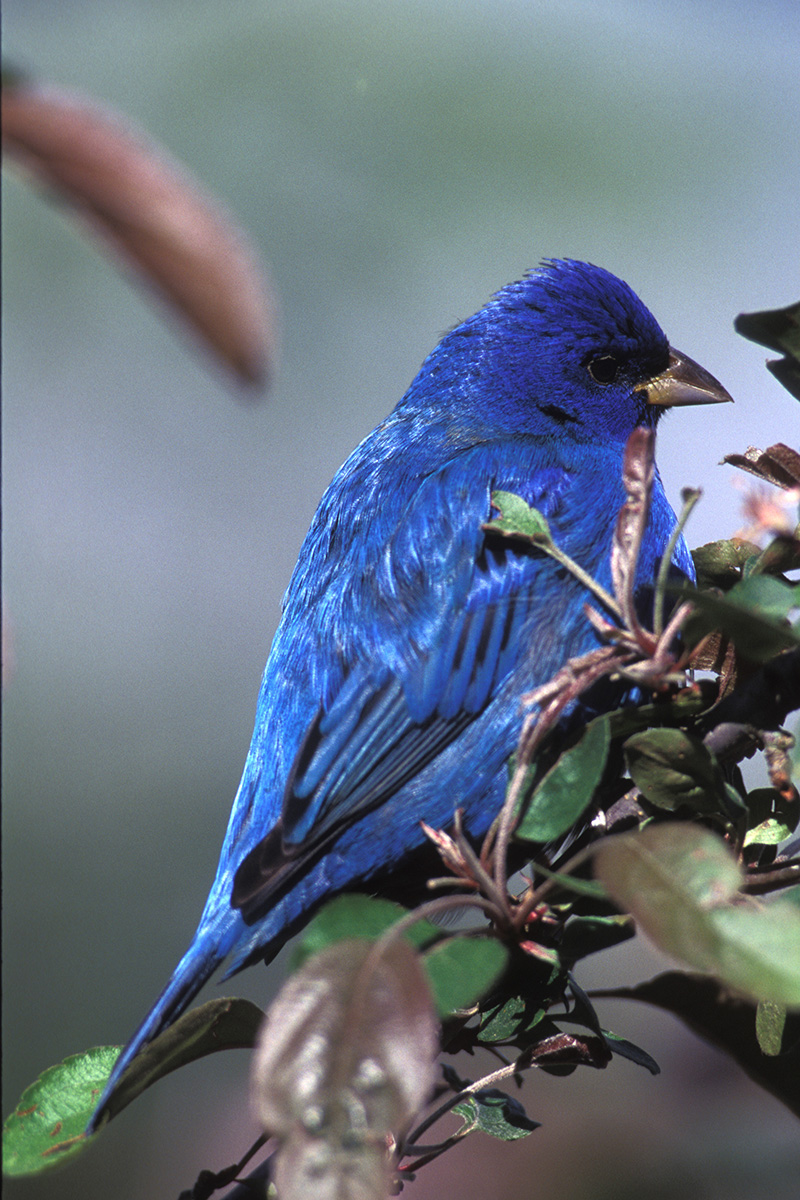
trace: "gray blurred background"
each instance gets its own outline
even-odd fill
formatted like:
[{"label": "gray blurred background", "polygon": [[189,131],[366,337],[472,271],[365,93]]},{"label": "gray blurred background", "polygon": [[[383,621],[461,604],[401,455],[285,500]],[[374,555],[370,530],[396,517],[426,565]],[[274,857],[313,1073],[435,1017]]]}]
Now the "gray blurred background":
[{"label": "gray blurred background", "polygon": [[[795,0],[678,2],[332,1],[6,0],[5,57],[43,81],[89,93],[141,123],[228,205],[259,246],[279,302],[281,334],[279,373],[264,404],[241,402],[208,363],[60,214],[13,177],[4,182],[4,600],[10,643],[4,717],[5,1113],[44,1067],[90,1045],[123,1041],[143,1015],[187,944],[205,897],[251,733],[257,687],[292,564],[321,491],[350,449],[394,404],[441,333],[545,255],[589,258],[626,278],[654,311],[674,343],[719,376],[736,398],[736,408],[679,412],[661,425],[659,460],[673,502],[684,484],[707,487],[688,539],[694,545],[739,529],[744,477],[717,463],[725,452],[797,439],[798,405],[763,369],[764,353],[732,332],[734,314],[798,299],[797,244],[800,10]],[[663,1064],[659,1080],[619,1060],[603,1074],[529,1080],[526,1107],[546,1128],[509,1148],[478,1136],[422,1173],[410,1196],[522,1200],[555,1192],[565,1200],[689,1197],[712,1200],[795,1197],[800,1159],[796,1122],[727,1063],[665,1018],[618,1004],[602,1009],[609,1026],[642,1042]],[[163,1082],[117,1120],[85,1158],[56,1176],[8,1187],[14,1197],[176,1197],[202,1166],[217,1170],[238,1158],[253,1133],[245,1094],[246,1054],[209,1059]],[[664,964],[629,946],[586,970],[582,984],[641,979]],[[266,1004],[282,967],[254,969],[225,987]]]}]

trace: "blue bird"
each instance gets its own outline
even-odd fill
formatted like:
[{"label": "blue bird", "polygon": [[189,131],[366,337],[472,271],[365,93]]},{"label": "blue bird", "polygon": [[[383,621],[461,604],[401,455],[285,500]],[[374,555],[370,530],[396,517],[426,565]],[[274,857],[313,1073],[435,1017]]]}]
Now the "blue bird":
[{"label": "blue bird", "polygon": [[[502,805],[509,757],[515,749],[523,715],[519,697],[550,679],[568,658],[586,653],[599,643],[582,610],[588,593],[551,558],[484,531],[495,489],[516,493],[545,514],[557,544],[609,589],[612,532],[624,495],[620,474],[625,443],[635,426],[654,428],[666,407],[731,399],[718,382],[696,363],[672,349],[654,317],[625,283],[601,268],[571,260],[552,260],[498,292],[481,310],[448,333],[428,357],[398,406],[354,451],[328,487],[303,544],[262,680],[252,740],[210,893],[194,938],[159,998],[123,1051],[87,1130],[101,1124],[111,1092],[134,1056],[178,1017],[217,967],[231,956],[226,977],[258,959],[270,959],[319,903],[342,889],[361,887],[380,893],[389,874],[402,872],[425,843],[419,822],[446,829],[461,806],[467,835],[480,839]],[[636,584],[643,610],[675,520],[657,476]],[[693,580],[692,559],[681,537],[672,556],[675,568]]]}]

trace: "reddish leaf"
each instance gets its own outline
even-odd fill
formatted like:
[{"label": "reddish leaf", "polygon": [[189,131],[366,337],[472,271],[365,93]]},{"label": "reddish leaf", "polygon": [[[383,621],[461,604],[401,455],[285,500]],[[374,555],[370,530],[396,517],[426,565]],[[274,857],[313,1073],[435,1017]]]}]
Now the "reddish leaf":
[{"label": "reddish leaf", "polygon": [[3,88],[2,125],[3,148],[36,179],[72,205],[79,216],[181,316],[242,383],[263,384],[270,368],[274,350],[271,307],[254,253],[226,215],[173,160],[125,122],[91,102],[17,83]]},{"label": "reddish leaf", "polygon": [[439,1039],[432,999],[420,961],[409,943],[401,937],[374,943],[356,939],[337,943],[313,956],[287,982],[269,1011],[254,1062],[253,1089],[258,1112],[265,1129],[280,1138],[275,1179],[282,1200],[306,1200],[335,1196],[339,1200],[363,1200],[386,1196],[389,1179],[388,1147],[427,1098],[434,1081],[434,1064]]},{"label": "reddish leaf", "polygon": [[[719,688],[718,699],[722,699],[731,693],[738,683],[743,667],[736,653],[735,645],[724,635],[719,633],[712,633],[702,640],[699,648],[692,653],[690,662],[693,669],[712,671],[719,675]],[[745,662],[744,667],[751,674],[755,671],[752,665]]]},{"label": "reddish leaf", "polygon": [[652,431],[639,427],[629,437],[625,447],[623,478],[627,498],[618,515],[611,554],[611,569],[615,595],[620,603],[626,623],[631,630],[639,632],[640,626],[633,602],[633,587],[640,549],[649,511],[655,466],[654,455],[655,439]]}]

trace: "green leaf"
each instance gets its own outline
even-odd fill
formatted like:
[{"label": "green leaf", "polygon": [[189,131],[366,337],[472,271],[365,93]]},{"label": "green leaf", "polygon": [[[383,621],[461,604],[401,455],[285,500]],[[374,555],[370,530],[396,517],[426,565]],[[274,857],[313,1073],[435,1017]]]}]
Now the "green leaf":
[{"label": "green leaf", "polygon": [[[407,928],[402,936],[419,949],[437,943],[422,958],[439,1015],[443,1016],[472,1005],[502,971],[508,958],[506,949],[495,938],[462,936],[448,937],[440,927],[422,919]],[[375,941],[401,919],[408,916],[408,910],[391,901],[367,897],[359,894],[346,894],[333,899],[319,911],[302,933],[292,959],[292,970],[298,970],[313,955],[341,941],[355,938]]]},{"label": "green leaf", "polygon": [[113,1117],[159,1079],[184,1065],[222,1050],[253,1048],[264,1016],[260,1008],[246,999],[217,998],[194,1008],[184,1014],[138,1054],[124,1073],[104,1107],[105,1119]]},{"label": "green leaf", "polygon": [[728,812],[729,800],[722,771],[712,754],[697,740],[678,729],[663,728],[636,733],[625,742],[623,749],[629,774],[646,799],[661,808],[671,811],[686,806],[700,813]]},{"label": "green leaf", "polygon": [[[37,1082],[27,1089],[4,1128],[4,1173],[16,1175],[38,1172],[79,1152],[88,1141],[82,1135],[119,1054],[120,1047],[101,1047],[73,1056],[46,1071]],[[133,1061],[107,1103],[108,1118],[113,1117],[154,1082],[187,1063],[221,1050],[253,1047],[264,1015],[256,1005],[242,999],[218,998],[189,1011],[143,1050]]]},{"label": "green leaf", "polygon": [[661,1070],[657,1062],[644,1050],[628,1040],[608,1030],[602,1030],[603,1037],[612,1053],[645,1068],[654,1076],[660,1074]]},{"label": "green leaf", "polygon": [[[376,940],[400,919],[407,916],[409,910],[392,901],[355,894],[343,894],[326,903],[315,915],[303,931],[292,954],[291,969],[298,970],[308,958],[337,942],[353,938]],[[444,936],[441,928],[424,919],[410,926],[403,935],[415,946],[420,948]]]},{"label": "green leaf", "polygon": [[607,714],[612,739],[629,735],[642,729],[665,726],[683,725],[692,718],[712,707],[718,698],[718,687],[709,680],[699,680],[670,699],[659,698],[656,702],[637,706],[628,705]]},{"label": "green leaf", "polygon": [[759,1046],[764,1054],[773,1057],[780,1055],[787,1016],[787,1011],[785,1007],[771,1002],[762,1002],[757,1006],[755,1028]]},{"label": "green leaf", "polygon": [[528,505],[521,497],[507,491],[494,491],[491,497],[492,506],[499,510],[501,516],[486,523],[483,529],[511,537],[522,536],[538,545],[553,544],[548,522],[540,511]]},{"label": "green leaf", "polygon": [[800,822],[800,801],[794,791],[782,793],[771,787],[753,789],[746,797],[746,805],[748,813],[748,829],[743,846],[756,845],[774,845],[788,838]]},{"label": "green leaf", "polygon": [[748,560],[759,556],[760,550],[757,545],[740,539],[715,541],[703,545],[691,551],[698,579],[698,585],[702,587],[712,585],[728,588],[741,578],[742,568]]},{"label": "green leaf", "polygon": [[784,357],[780,359],[767,361],[767,367],[774,376],[791,395],[800,401],[800,365],[795,358]]},{"label": "green leaf", "polygon": [[800,585],[791,585],[771,576],[757,574],[737,582],[723,597],[706,592],[691,592],[691,601],[695,608],[684,629],[688,644],[697,644],[705,634],[720,629],[733,640],[742,656],[754,662],[764,662],[783,650],[800,645],[800,632],[797,627],[787,624],[788,615],[800,605]]},{"label": "green leaf", "polygon": [[37,1173],[57,1165],[81,1151],[89,1142],[84,1136],[84,1129],[122,1047],[108,1046],[95,1048],[69,1057],[60,1064],[47,1069],[37,1081],[25,1090],[15,1110],[5,1122],[3,1132],[3,1173],[7,1176],[19,1176]]},{"label": "green leaf", "polygon": [[[717,934],[718,942],[706,968],[756,1000],[774,1002],[800,1009],[800,914],[790,902],[780,899],[761,902],[749,898],[749,903],[721,907],[711,914],[710,928]],[[702,954],[688,964],[702,967]]]},{"label": "green leaf", "polygon": [[800,570],[800,526],[797,526],[792,535],[785,533],[777,534],[773,539],[757,557],[746,564],[745,575],[752,573],[763,573],[773,575]]},{"label": "green leaf", "polygon": [[749,577],[738,584],[727,594],[726,599],[746,610],[756,610],[761,614],[776,621],[788,618],[790,612],[800,606],[800,585],[789,583],[763,575]]},{"label": "green leaf", "polygon": [[[83,1130],[93,1112],[119,1053],[120,1047],[102,1047],[67,1059],[64,1063],[49,1070],[26,1092],[5,1128],[14,1148],[11,1162],[19,1164],[12,1172],[20,1174],[42,1169],[78,1150],[84,1143]],[[247,1000],[220,998],[190,1010],[145,1048],[131,1063],[104,1106],[105,1121],[114,1116],[157,1080],[181,1066],[221,1050],[253,1047],[264,1015],[258,1007]],[[29,1136],[31,1149],[20,1158],[18,1151],[20,1137],[28,1145]],[[42,1121],[46,1126],[49,1141],[43,1142],[40,1136]],[[22,1116],[21,1126],[14,1118]]]},{"label": "green leaf", "polygon": [[800,913],[790,901],[779,900],[766,904],[738,892],[743,873],[722,840],[700,826],[685,824],[661,824],[649,826],[640,833],[611,837],[599,846],[595,856],[595,870],[618,905],[631,913],[639,926],[661,949],[697,969],[707,971],[753,999],[800,1007]]},{"label": "green leaf", "polygon": [[602,777],[607,758],[610,741],[609,717],[604,716],[590,722],[578,742],[560,755],[557,761],[536,786],[524,810],[514,835],[524,840],[546,842],[557,839],[571,828],[587,808]]},{"label": "green leaf", "polygon": [[769,818],[747,831],[743,842],[744,848],[753,845],[776,845],[783,841],[791,835],[792,831],[786,824],[775,818]]},{"label": "green leaf", "polygon": [[[439,1015],[444,1016],[472,1005],[502,971],[507,960],[507,952],[500,942],[491,937],[447,936],[442,929],[423,918],[407,928],[402,936],[418,949],[437,943],[422,958]],[[335,898],[319,911],[304,930],[292,957],[292,970],[300,969],[311,956],[339,942],[355,938],[375,941],[409,912],[392,901],[367,897],[359,894],[346,894]]]},{"label": "green leaf", "polygon": [[599,1018],[587,993],[577,982],[573,975],[569,975],[569,989],[572,999],[572,1003],[564,1019],[572,1023],[584,1026],[599,1036],[603,1036]]},{"label": "green leaf", "polygon": [[503,971],[508,960],[508,951],[496,938],[485,936],[457,936],[438,943],[425,953],[422,959],[439,1016],[444,1017],[457,1011],[471,1007],[491,986]]},{"label": "green leaf", "polygon": [[602,996],[643,1001],[675,1014],[693,1031],[731,1056],[754,1081],[774,1095],[794,1113],[800,1117],[800,1014],[788,1014],[782,1041],[784,1051],[775,1057],[766,1055],[759,1046],[756,1036],[756,1006],[731,994],[726,987],[707,977],[670,970],[636,987],[604,990]]},{"label": "green leaf", "polygon": [[746,338],[777,352],[790,355],[800,361],[800,302],[782,308],[739,314],[735,321],[735,330]]},{"label": "green leaf", "polygon": [[515,1099],[496,1089],[483,1089],[455,1106],[452,1111],[463,1118],[470,1132],[477,1130],[503,1141],[512,1141],[527,1136],[536,1129],[540,1127],[540,1123],[529,1118],[521,1104]]},{"label": "green leaf", "polygon": [[485,1044],[494,1044],[515,1041],[539,1024],[546,1014],[546,1006],[538,1003],[536,997],[517,995],[481,1014],[481,1022],[478,1040]]}]

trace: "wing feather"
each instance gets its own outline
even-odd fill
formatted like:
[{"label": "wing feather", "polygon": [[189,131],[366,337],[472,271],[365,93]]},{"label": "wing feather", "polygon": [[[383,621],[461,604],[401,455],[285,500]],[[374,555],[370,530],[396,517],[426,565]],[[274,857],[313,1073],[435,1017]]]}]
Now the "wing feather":
[{"label": "wing feather", "polygon": [[[532,629],[543,557],[524,544],[488,535],[481,528],[490,515],[491,480],[481,486],[467,462],[463,463],[462,482],[452,477],[425,479],[376,564],[361,573],[363,625],[351,621],[338,627],[349,640],[344,648],[345,669],[334,692],[320,702],[301,741],[286,783],[279,824],[250,851],[237,869],[234,900],[248,921],[278,892],[283,892],[344,828],[386,801],[434,760],[483,712],[521,660],[519,639]],[[393,629],[400,635],[381,643],[368,642],[371,629]],[[538,500],[526,479],[524,489],[530,502]],[[352,592],[341,601],[345,606],[355,599]],[[519,479],[497,484],[512,488]]]}]

